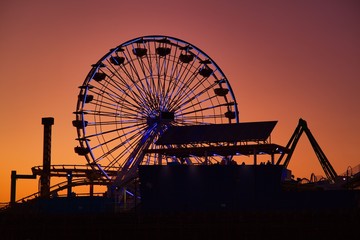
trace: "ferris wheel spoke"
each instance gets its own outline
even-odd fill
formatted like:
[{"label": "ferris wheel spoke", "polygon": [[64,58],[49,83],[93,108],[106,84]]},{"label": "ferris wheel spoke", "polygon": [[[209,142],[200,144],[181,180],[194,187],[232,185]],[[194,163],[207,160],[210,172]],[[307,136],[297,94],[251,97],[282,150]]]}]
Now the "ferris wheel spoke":
[{"label": "ferris wheel spoke", "polygon": [[147,68],[146,63],[145,64],[142,58],[140,59],[139,60],[139,65],[144,75],[144,79],[146,84],[144,87],[145,90],[146,88],[148,97],[150,97],[150,100],[155,100],[151,98],[153,97],[154,91],[152,87],[151,86],[151,80],[150,82],[149,78],[153,78],[151,69]]},{"label": "ferris wheel spoke", "polygon": [[198,120],[184,120],[186,119],[180,120],[176,120],[176,125],[179,126],[185,126],[196,125],[211,124],[203,121],[205,120],[201,118]]},{"label": "ferris wheel spoke", "polygon": [[[124,92],[126,95],[130,95],[126,92],[130,92],[130,93],[132,96],[132,100],[136,102],[141,106],[143,106],[147,104],[149,102],[148,95],[145,91],[145,89],[140,87],[138,84],[139,81],[141,84],[141,79],[137,79],[137,81],[135,81],[128,73],[127,75],[129,79],[129,80],[135,88],[134,90],[131,86],[132,85],[126,84],[126,86],[128,91]],[[127,69],[124,67],[123,66],[123,71],[127,73]],[[121,87],[120,85],[119,87]],[[135,90],[137,91],[134,91]]]},{"label": "ferris wheel spoke", "polygon": [[[127,91],[123,91],[124,94],[129,95],[127,92],[129,92],[132,96],[132,100],[136,102],[140,105],[145,105],[148,101],[146,92],[144,92],[144,88],[143,87],[138,85],[139,82],[141,86],[141,80],[140,76],[136,75],[134,78],[134,74],[129,73],[128,69],[124,66],[120,66],[120,69],[124,72],[128,79],[135,88],[135,89],[132,88],[130,84],[126,83],[125,86]],[[122,80],[119,82],[123,83],[123,77],[118,76],[118,74],[116,74],[117,79]],[[129,63],[130,67],[130,71],[132,71],[132,64]],[[121,84],[119,87],[119,85],[116,87],[121,89]]]},{"label": "ferris wheel spoke", "polygon": [[186,69],[186,68],[183,63],[180,63],[180,68],[179,66],[179,62],[178,62],[171,76],[170,75],[171,82],[169,85],[169,89],[167,95],[168,99],[170,99],[174,96],[176,96],[182,87],[183,86],[184,86],[182,79],[184,73]]},{"label": "ferris wheel spoke", "polygon": [[[181,60],[178,57],[177,63],[172,76],[171,79],[173,79],[173,82],[172,91],[170,91],[176,95],[180,91],[183,86],[186,86],[184,82],[191,69],[192,69],[195,63],[193,60],[189,66],[186,64],[178,62]],[[180,63],[180,67],[178,67],[179,65]],[[177,83],[181,83],[180,85]],[[178,89],[178,91],[175,90]]]},{"label": "ferris wheel spoke", "polygon": [[233,105],[233,103],[227,103],[223,104],[220,104],[212,106],[199,109],[197,109],[192,111],[186,112],[182,112],[183,115],[193,114],[198,112],[202,112],[206,110],[213,109],[220,107],[225,106]]},{"label": "ferris wheel spoke", "polygon": [[180,59],[176,57],[178,54],[178,48],[171,46],[171,50],[174,51],[174,54],[169,57],[168,60],[168,65],[170,65],[171,63],[170,69],[170,73],[168,76],[168,84],[166,89],[164,92],[164,97],[167,101],[172,97],[169,95],[172,91],[172,85],[174,85],[176,81],[175,80],[174,78],[175,70],[179,64],[180,60]]},{"label": "ferris wheel spoke", "polygon": [[[122,143],[116,145],[110,149],[102,155],[97,159],[97,162],[105,158],[109,155],[113,153],[126,145],[132,140],[139,138],[140,135],[141,137],[141,131],[133,131],[128,133],[123,135],[123,136],[119,136],[103,143],[102,144],[95,147],[93,149],[100,147],[105,146],[115,140],[119,139],[124,136],[126,135],[131,135],[127,138],[126,139],[128,140],[121,142]],[[132,145],[131,144],[123,151],[128,151],[132,149]],[[121,156],[121,152],[120,151],[120,155],[114,158],[114,159],[118,160],[118,157]]]},{"label": "ferris wheel spoke", "polygon": [[178,84],[180,81],[181,72],[184,67],[184,64],[179,62],[181,61],[178,59],[175,63],[175,59],[173,62],[171,74],[169,77],[170,81],[168,86],[167,95],[167,96],[170,100],[172,96],[178,86]]},{"label": "ferris wheel spoke", "polygon": [[[147,60],[147,63],[143,62],[144,66],[145,65],[147,64],[149,69],[149,88],[151,92],[152,96],[156,96],[157,90],[157,86],[156,86],[154,77],[155,77],[154,71],[153,67],[154,68],[152,59],[147,55],[145,59]],[[154,100],[155,102],[155,99]]]},{"label": "ferris wheel spoke", "polygon": [[151,63],[151,61],[149,61],[149,57],[144,58],[147,59],[147,63],[142,60],[144,59],[140,59],[139,62],[142,69],[143,67],[144,74],[146,74],[145,72],[146,64],[148,64],[150,66],[148,70],[148,72],[145,78],[146,86],[147,84],[148,94],[148,99],[150,104],[151,102],[152,109],[157,109],[159,106],[159,102],[156,96],[158,95],[157,92],[157,88],[158,88],[155,83],[153,71]]},{"label": "ferris wheel spoke", "polygon": [[[153,79],[152,70],[145,67],[146,65],[143,60],[143,58],[138,58],[137,62],[142,73],[143,74],[142,81],[140,81],[142,91],[144,92],[145,97],[148,102],[154,104],[156,99],[154,99],[155,94],[154,94],[156,91],[157,90],[152,87],[151,86],[151,82],[148,78]],[[143,83],[144,81],[145,83],[145,84]]]},{"label": "ferris wheel spoke", "polygon": [[[178,102],[187,97],[188,95],[189,97],[190,92],[196,92],[197,89],[205,83],[208,79],[209,78],[205,77],[203,78],[197,82],[196,83],[195,85],[188,88],[183,91],[181,97],[178,98]],[[199,92],[202,93],[206,92],[210,89],[216,85],[215,81],[214,83],[209,84],[209,86],[204,88],[204,89]]]},{"label": "ferris wheel spoke", "polygon": [[93,116],[108,117],[114,117],[118,116],[118,113],[114,112],[99,111],[97,110],[86,110],[85,114],[89,116]]},{"label": "ferris wheel spoke", "polygon": [[111,125],[109,126],[115,125],[115,126],[119,124],[120,123],[124,125],[124,123],[131,124],[131,125],[138,124],[139,120],[134,118],[135,119],[125,121],[125,120],[120,121],[108,120],[103,120],[100,122],[88,122],[87,127],[89,127],[97,125]]},{"label": "ferris wheel spoke", "polygon": [[[190,62],[192,63],[190,64],[181,64],[185,66],[182,70],[179,76],[180,76],[179,80],[183,79],[185,81],[181,81],[186,84],[191,84],[199,71],[201,67],[201,65],[197,60],[200,60],[199,59],[199,53],[195,55],[194,54],[194,60]],[[190,73],[190,77],[189,75]]]},{"label": "ferris wheel spoke", "polygon": [[194,115],[184,117],[181,119],[176,120],[176,122],[183,120],[186,121],[193,120],[193,119],[197,120],[212,119],[219,118],[223,118],[223,114],[212,114],[208,113],[210,114],[204,114],[200,116]]},{"label": "ferris wheel spoke", "polygon": [[200,66],[194,67],[195,63],[196,62],[192,62],[190,66],[186,65],[186,67],[182,62],[181,66],[183,66],[180,68],[178,73],[175,79],[181,84],[177,86],[178,91],[181,91],[182,88],[184,88],[188,87],[187,83],[188,84],[194,81],[195,78],[197,73],[196,73],[200,68]]},{"label": "ferris wheel spoke", "polygon": [[[176,102],[176,98],[183,93],[181,92],[184,91],[186,88],[186,82],[182,81],[181,78],[181,74],[178,79],[177,79],[173,77],[174,73],[172,69],[171,75],[169,77],[170,80],[168,85],[166,89],[163,89],[164,93],[164,99],[166,99],[167,103],[169,109],[173,109],[172,105]],[[183,64],[178,62],[177,63],[173,62],[173,64],[180,65],[180,72],[183,67]],[[178,68],[176,65],[175,69]],[[174,66],[171,67],[174,68]]]},{"label": "ferris wheel spoke", "polygon": [[191,108],[197,108],[195,107],[200,106],[204,103],[209,103],[210,101],[211,105],[213,105],[212,100],[217,97],[215,96],[208,96],[210,97],[200,100],[202,99],[195,99],[197,100],[196,102],[194,101],[185,103],[178,107],[177,110],[179,110],[181,109],[182,113],[183,112]]},{"label": "ferris wheel spoke", "polygon": [[[145,103],[143,102],[140,101],[141,99],[139,95],[135,92],[134,91],[130,91],[131,95],[130,94],[129,95],[127,90],[131,90],[131,87],[127,82],[119,73],[116,69],[112,70],[108,68],[108,69],[112,74],[112,76],[108,76],[111,81],[108,81],[108,84],[114,88],[114,90],[118,91],[128,97],[133,101],[140,105]],[[124,86],[126,88],[123,90]]]},{"label": "ferris wheel spoke", "polygon": [[[215,83],[205,87],[205,88],[196,94],[192,94],[193,96],[191,97],[179,99],[178,104],[179,105],[176,105],[172,106],[172,109],[176,110],[181,108],[182,110],[184,106],[192,102],[193,100],[198,99],[204,94],[209,92],[208,91],[214,87]],[[213,95],[208,97],[203,100],[200,101],[196,104],[199,104],[203,102],[205,102],[210,101],[218,96],[215,95]],[[189,96],[192,91],[193,90],[189,90],[188,95]],[[193,105],[188,106],[191,107],[195,105]],[[195,88],[194,90],[196,90]]]},{"label": "ferris wheel spoke", "polygon": [[199,116],[189,117],[181,119],[177,119],[175,122],[175,125],[190,125],[207,124],[211,124],[211,122],[206,122],[207,119],[212,119],[210,120],[219,119],[223,118],[223,115],[217,114],[219,115],[212,114],[214,115],[208,114],[210,115]]},{"label": "ferris wheel spoke", "polygon": [[[125,96],[121,96],[114,90],[110,88],[106,87],[107,86],[103,83],[100,83],[100,85],[104,88],[102,89],[101,89],[97,87],[92,87],[95,89],[90,90],[90,92],[95,94],[96,95],[109,100],[110,101],[109,104],[112,105],[116,106],[120,100],[124,101],[129,104],[133,106],[134,108],[135,109],[144,104],[146,104],[143,102],[142,104],[141,102],[137,100],[136,95],[135,97],[131,96],[123,90],[122,93],[125,94]],[[107,81],[107,82],[111,87],[112,82],[111,81]],[[131,98],[128,101],[126,98],[125,97]],[[133,103],[129,101],[133,101],[135,103]],[[136,103],[137,105],[133,104]]]},{"label": "ferris wheel spoke", "polygon": [[130,171],[137,171],[137,167],[143,160],[144,155],[143,151],[146,149],[150,148],[150,146],[153,142],[154,139],[157,133],[152,131],[148,133],[150,134],[145,133],[145,134],[138,143],[135,147],[134,150],[129,157],[124,163],[123,165],[123,169],[127,169]]},{"label": "ferris wheel spoke", "polygon": [[137,135],[135,140],[130,143],[130,144],[125,151],[131,150],[126,156],[126,158],[123,162],[121,166],[122,170],[120,171],[128,171],[136,157],[144,146],[148,147],[149,142],[148,141],[150,138],[152,142],[152,139],[154,139],[150,136],[154,134],[153,132],[148,129],[146,129],[143,133],[142,135]]},{"label": "ferris wheel spoke", "polygon": [[[163,64],[164,68],[163,73],[163,79],[165,80],[162,85],[162,92],[163,98],[164,100],[166,95],[167,89],[167,85],[166,87],[168,81],[169,75],[170,77],[169,70],[171,67],[172,66],[171,55],[167,55],[163,57]],[[170,46],[170,53],[172,50],[172,46]],[[167,47],[168,47],[167,43],[166,46]]]},{"label": "ferris wheel spoke", "polygon": [[141,120],[144,119],[140,116],[138,116],[132,112],[131,112],[127,114],[126,115],[126,111],[123,111],[121,114],[117,112],[102,111],[96,110],[86,110],[85,115],[97,117],[118,117],[123,116],[127,118],[129,118]]},{"label": "ferris wheel spoke", "polygon": [[98,121],[88,122],[87,126],[88,128],[94,126],[117,125],[115,126],[120,125],[124,126],[131,125],[133,126],[137,124],[145,124],[145,121],[141,119],[133,117],[129,117],[121,119],[115,121],[111,121],[111,119],[103,119],[100,121]]},{"label": "ferris wheel spoke", "polygon": [[[141,135],[140,133],[136,135],[131,136],[133,137],[128,140],[134,140],[130,143],[132,144],[128,146],[118,153],[118,154],[109,164],[109,166],[113,167],[117,164],[119,164],[119,160],[123,159],[127,157],[127,155],[131,154],[135,148],[136,144],[140,141]],[[125,162],[126,161],[124,161],[120,164],[120,165],[122,169]],[[125,146],[120,146],[123,147]]]},{"label": "ferris wheel spoke", "polygon": [[[162,105],[161,102],[163,98],[163,86],[165,85],[166,77],[165,72],[163,69],[165,65],[165,62],[159,55],[155,54],[155,65],[156,73],[155,71],[156,78],[154,82],[156,87],[155,89],[157,90],[156,95],[157,93],[157,106],[159,106],[160,107]],[[164,79],[164,83],[162,82]],[[156,45],[155,42],[154,44]],[[156,46],[155,47],[156,49]]]},{"label": "ferris wheel spoke", "polygon": [[116,108],[111,105],[113,104],[108,104],[108,103],[104,101],[100,101],[96,100],[94,101],[87,106],[89,106],[93,105],[94,107],[94,111],[87,111],[87,114],[91,114],[92,113],[94,115],[104,113],[114,113],[116,110]]},{"label": "ferris wheel spoke", "polygon": [[[112,105],[116,104],[117,98],[118,95],[115,95],[110,92],[106,92],[106,95],[104,91],[105,87],[103,85],[103,89],[101,89],[97,87],[93,87],[94,89],[89,90],[89,93],[93,93],[95,95],[89,95],[89,94],[86,96],[93,96],[93,99],[87,99],[85,100],[89,102],[87,103],[90,103],[94,101],[102,101],[98,99],[107,99],[111,105]],[[97,98],[95,98],[96,96]]]},{"label": "ferris wheel spoke", "polygon": [[[188,90],[186,89],[193,87],[190,85],[192,85],[191,83],[195,81],[197,74],[196,72],[193,72],[188,78],[186,81],[181,81],[181,84],[174,93],[175,93],[174,96],[173,100],[169,103],[170,106],[175,105],[185,97],[187,97],[188,96],[184,93]],[[184,76],[187,77],[187,74]],[[189,74],[189,71],[188,72]]]},{"label": "ferris wheel spoke", "polygon": [[154,97],[158,91],[157,86],[156,86],[154,77],[156,77],[156,74],[154,74],[154,69],[155,67],[153,61],[152,61],[154,53],[152,53],[151,48],[148,46],[147,45],[148,53],[143,57],[139,58],[139,62],[140,66],[143,70],[145,76],[147,76],[146,79],[146,81],[148,88],[149,93],[152,98],[153,101],[156,101],[156,99],[152,97]]},{"label": "ferris wheel spoke", "polygon": [[117,111],[117,110],[119,103],[121,103],[121,107],[122,109],[126,109],[132,112],[135,112],[139,114],[143,113],[139,110],[142,109],[141,106],[131,102],[125,98],[121,96],[117,96],[117,99],[116,99],[111,95],[108,93],[109,94],[104,94],[101,96],[104,100],[105,99],[110,101],[99,100],[95,98],[88,104],[92,104],[102,106],[102,108],[105,108],[109,110]]},{"label": "ferris wheel spoke", "polygon": [[[91,104],[95,106],[101,106],[101,110],[98,110],[98,112],[117,112],[118,110],[118,106],[115,104],[114,103],[95,99]],[[121,105],[121,109],[126,113],[127,113],[126,110],[127,110],[133,115],[138,114],[142,114],[142,113],[139,107],[127,102],[122,102]]]},{"label": "ferris wheel spoke", "polygon": [[123,135],[119,135],[119,137],[123,137],[127,135],[127,134],[131,134],[132,132],[139,131],[138,127],[145,124],[141,123],[138,123],[140,124],[137,124],[129,126],[119,128],[115,128],[107,131],[94,133],[94,134],[84,136],[84,138],[85,138],[89,139],[94,137],[103,136],[107,134],[110,134],[116,132],[125,130],[131,128],[135,128],[134,130],[130,131]]},{"label": "ferris wheel spoke", "polygon": [[[129,80],[133,82],[134,85],[139,92],[142,96],[142,97],[147,96],[147,97],[151,95],[148,91],[152,89],[150,89],[145,87],[145,86],[142,81],[147,75],[144,69],[140,67],[140,70],[142,70],[142,71],[138,71],[138,69],[135,64],[136,62],[140,65],[139,66],[141,65],[142,58],[141,58],[138,57],[133,60],[129,61],[128,63],[130,67],[130,72],[132,77],[131,78],[129,72],[125,67],[124,70],[128,73],[129,79]],[[130,53],[128,48],[126,48],[126,50],[129,56],[130,56]],[[133,80],[133,79],[137,79],[139,83],[139,85]],[[140,72],[142,72],[143,76],[140,76]],[[136,78],[134,76],[135,73]],[[151,99],[146,99],[149,100]]]}]

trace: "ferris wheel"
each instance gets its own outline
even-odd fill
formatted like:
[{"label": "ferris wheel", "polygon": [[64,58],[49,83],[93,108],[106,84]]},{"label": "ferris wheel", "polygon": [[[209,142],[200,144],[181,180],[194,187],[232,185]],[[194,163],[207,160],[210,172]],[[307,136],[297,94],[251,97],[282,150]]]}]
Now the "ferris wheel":
[{"label": "ferris wheel", "polygon": [[[79,155],[83,155],[91,166],[96,170],[101,172],[103,177],[112,180],[116,178],[121,178],[128,173],[134,174],[138,165],[143,164],[159,164],[178,160],[160,159],[167,157],[154,154],[145,154],[145,150],[151,149],[173,147],[174,146],[160,146],[155,144],[158,138],[171,126],[180,126],[231,123],[237,123],[239,119],[236,101],[228,79],[214,61],[205,53],[190,43],[173,37],[156,35],[139,37],[121,44],[112,49],[93,65],[91,69],[80,88],[75,114],[76,118],[73,123],[77,130],[79,146],[74,149]],[[189,159],[190,164],[203,164],[203,159],[199,158]],[[117,176],[109,174],[114,168],[119,170]]]}]

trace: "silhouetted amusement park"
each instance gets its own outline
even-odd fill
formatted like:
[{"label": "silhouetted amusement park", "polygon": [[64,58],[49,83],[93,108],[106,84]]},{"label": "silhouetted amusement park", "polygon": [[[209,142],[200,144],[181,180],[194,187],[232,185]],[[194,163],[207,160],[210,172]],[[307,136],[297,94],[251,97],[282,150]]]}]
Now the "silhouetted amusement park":
[{"label": "silhouetted amusement park", "polygon": [[[44,117],[41,121],[44,129],[43,144],[43,164],[32,168],[32,175],[20,174],[15,170],[11,173],[10,203],[1,209],[4,232],[9,239],[27,238],[32,239],[45,238],[52,232],[57,232],[55,237],[78,238],[82,237],[104,239],[112,236],[161,237],[168,238],[177,233],[192,239],[236,236],[240,238],[275,236],[286,234],[293,239],[308,237],[349,237],[354,233],[360,218],[360,165],[351,167],[340,173],[336,172],[312,133],[306,121],[300,118],[289,141],[284,145],[273,143],[270,137],[278,121],[242,122],[230,81],[211,57],[192,44],[174,37],[155,35],[140,37],[127,41],[112,49],[93,65],[79,89],[73,123],[76,134],[75,153],[84,157],[84,162],[71,165],[51,165],[52,128],[57,126],[53,117]],[[307,178],[296,178],[288,167],[301,136],[307,138],[323,170],[323,176],[312,175]],[[16,184],[18,179],[39,179],[39,191],[22,199],[16,199]],[[64,179],[51,186],[51,178]],[[58,233],[57,228],[71,232]],[[24,231],[17,231],[19,224]],[[123,233],[115,234],[115,230]]]}]

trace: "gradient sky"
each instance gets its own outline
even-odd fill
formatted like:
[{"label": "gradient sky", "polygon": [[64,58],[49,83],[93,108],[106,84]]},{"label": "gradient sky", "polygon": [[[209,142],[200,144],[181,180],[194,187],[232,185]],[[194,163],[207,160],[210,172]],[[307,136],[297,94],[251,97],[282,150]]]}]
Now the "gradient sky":
[{"label": "gradient sky", "polygon": [[[272,135],[272,142],[285,146],[293,132],[300,117],[306,120],[310,129],[338,174],[345,172],[348,166],[359,165],[360,106],[360,1],[340,1],[324,0],[294,1],[188,0],[179,1],[163,0],[151,0],[123,1],[119,0],[85,1],[13,0],[0,2],[0,63],[1,83],[0,108],[2,112],[0,122],[0,202],[10,201],[10,172],[15,169],[22,174],[31,174],[31,167],[42,164],[42,140],[43,128],[40,118],[50,116],[54,117],[52,148],[52,164],[86,164],[86,160],[74,153],[76,132],[71,123],[76,105],[78,90],[93,64],[112,48],[128,40],[144,35],[167,35],[185,40],[200,48],[216,62],[228,78],[235,93],[242,122],[272,120],[279,120]],[[310,177],[310,173],[323,174],[319,163],[307,140],[303,137],[289,165],[296,177]],[[17,199],[37,191],[37,180],[18,180]]]}]

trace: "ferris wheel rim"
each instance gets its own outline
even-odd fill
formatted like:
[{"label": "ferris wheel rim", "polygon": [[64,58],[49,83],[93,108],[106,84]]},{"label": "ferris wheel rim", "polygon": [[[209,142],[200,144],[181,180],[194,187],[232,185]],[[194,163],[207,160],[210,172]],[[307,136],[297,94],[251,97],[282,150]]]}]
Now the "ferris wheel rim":
[{"label": "ferris wheel rim", "polygon": [[[164,39],[171,40],[176,42],[176,44],[172,42],[173,46],[179,47],[179,43],[186,45],[194,49],[199,53],[206,59],[210,61],[212,66],[214,66],[216,70],[220,75],[225,77],[226,81],[226,86],[229,92],[230,97],[233,101],[233,105],[235,114],[235,122],[239,122],[239,119],[236,99],[230,84],[228,80],[223,72],[213,59],[209,56],[203,51],[195,45],[181,39],[164,35],[146,35],[129,40],[123,43],[112,49],[97,61],[92,67],[85,79],[83,83],[80,87],[80,92],[82,91],[86,93],[88,91],[89,83],[102,66],[103,62],[107,60],[114,52],[124,47],[143,41],[154,41]],[[85,101],[78,100],[75,115],[76,113],[76,119],[82,121],[84,127],[77,129],[78,135],[78,139],[82,148],[86,148],[91,149],[92,147],[90,143],[86,138],[86,128],[84,122],[86,112],[79,111],[79,109],[83,109],[86,104]],[[91,151],[84,155],[89,164],[102,171],[107,178],[106,172],[102,166],[95,161],[96,157],[92,151]]]}]

